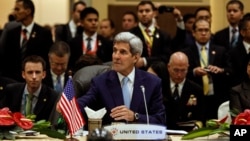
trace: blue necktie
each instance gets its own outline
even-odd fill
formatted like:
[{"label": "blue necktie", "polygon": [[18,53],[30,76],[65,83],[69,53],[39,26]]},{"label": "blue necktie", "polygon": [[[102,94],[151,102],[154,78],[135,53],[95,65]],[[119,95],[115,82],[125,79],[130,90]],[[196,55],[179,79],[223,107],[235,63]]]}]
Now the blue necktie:
[{"label": "blue necktie", "polygon": [[237,39],[236,35],[237,29],[233,28],[232,30],[232,34],[231,41],[230,43],[231,47],[235,47],[236,45]]},{"label": "blue necktie", "polygon": [[90,51],[92,49],[91,44],[91,40],[92,40],[89,36],[87,39],[87,51]]},{"label": "blue necktie", "polygon": [[128,77],[124,77],[122,81],[122,91],[123,95],[124,103],[127,107],[128,109],[130,106],[130,94],[129,90],[128,81],[129,80]]},{"label": "blue necktie", "polygon": [[56,92],[61,93],[63,90],[61,83],[61,77],[59,76],[57,76],[57,82],[55,88]]}]

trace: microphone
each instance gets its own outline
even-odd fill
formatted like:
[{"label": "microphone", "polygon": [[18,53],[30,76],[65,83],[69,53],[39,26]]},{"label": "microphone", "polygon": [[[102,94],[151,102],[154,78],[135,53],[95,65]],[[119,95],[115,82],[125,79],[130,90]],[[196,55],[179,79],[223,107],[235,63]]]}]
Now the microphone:
[{"label": "microphone", "polygon": [[145,87],[142,85],[140,86],[143,94],[143,98],[145,106],[146,116],[147,120],[147,124],[149,124],[149,118],[147,105],[146,101],[145,92]]}]

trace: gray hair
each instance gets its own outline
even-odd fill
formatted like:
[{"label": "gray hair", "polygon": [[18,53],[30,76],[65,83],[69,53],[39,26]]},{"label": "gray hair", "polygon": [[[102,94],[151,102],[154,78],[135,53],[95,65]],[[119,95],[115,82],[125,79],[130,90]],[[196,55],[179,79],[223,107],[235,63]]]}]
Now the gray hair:
[{"label": "gray hair", "polygon": [[141,56],[143,49],[143,45],[141,39],[135,35],[129,32],[121,32],[117,34],[114,39],[114,43],[119,42],[124,42],[129,44],[130,48],[130,52],[134,55],[138,53]]}]

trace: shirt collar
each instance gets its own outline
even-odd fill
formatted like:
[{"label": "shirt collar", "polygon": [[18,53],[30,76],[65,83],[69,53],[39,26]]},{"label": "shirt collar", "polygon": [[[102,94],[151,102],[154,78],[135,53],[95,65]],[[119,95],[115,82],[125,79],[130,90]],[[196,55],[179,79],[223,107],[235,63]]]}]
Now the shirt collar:
[{"label": "shirt collar", "polygon": [[120,82],[122,82],[122,81],[124,77],[128,77],[130,82],[133,84],[134,84],[135,73],[135,69],[133,66],[133,70],[126,76],[122,75],[121,73],[117,72],[118,76]]},{"label": "shirt collar", "polygon": [[32,30],[34,26],[34,22],[32,20],[32,23],[25,27],[26,26],[22,25],[22,30],[25,29],[26,29],[28,34],[31,34]]},{"label": "shirt collar", "polygon": [[249,53],[250,45],[250,44],[244,41],[243,40],[243,44],[247,54]]},{"label": "shirt collar", "polygon": [[[231,31],[235,28],[230,25],[229,28],[230,34],[231,32]],[[235,27],[237,33],[239,30],[238,26]]]},{"label": "shirt collar", "polygon": [[[97,37],[97,32],[95,33],[91,36],[89,37],[92,38],[92,40],[95,40]],[[84,31],[83,33],[83,37],[85,41],[86,41],[89,36],[87,34],[86,35]]]},{"label": "shirt collar", "polygon": [[143,24],[139,23],[139,27],[143,30],[145,30],[147,28],[153,33],[155,29],[155,27],[152,23],[149,27],[145,27]]},{"label": "shirt collar", "polygon": [[[203,45],[202,45],[197,42],[195,42],[199,50],[200,51]],[[205,45],[205,46],[208,51],[209,47],[209,43],[208,41]]]},{"label": "shirt collar", "polygon": [[[41,90],[42,84],[41,84],[37,90],[37,91],[34,92],[33,95],[34,96],[38,98],[39,96],[39,94]],[[29,94],[28,90],[27,89],[27,84],[25,85],[24,94]]]},{"label": "shirt collar", "polygon": [[[171,89],[176,87],[175,86],[176,83],[172,81],[171,77],[170,80],[170,87]],[[178,88],[182,88],[186,79],[185,78],[182,82],[178,83]]]},{"label": "shirt collar", "polygon": [[[50,70],[53,81],[57,81],[57,76],[59,75],[57,75],[51,70]],[[65,74],[65,72],[61,74],[60,77],[62,78]]]}]

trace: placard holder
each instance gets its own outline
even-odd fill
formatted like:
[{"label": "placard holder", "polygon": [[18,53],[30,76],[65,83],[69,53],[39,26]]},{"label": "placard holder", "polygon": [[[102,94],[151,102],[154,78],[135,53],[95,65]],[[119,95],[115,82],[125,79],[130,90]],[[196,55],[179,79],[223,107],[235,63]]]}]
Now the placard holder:
[{"label": "placard holder", "polygon": [[104,128],[111,132],[114,140],[165,140],[167,137],[166,132],[166,128],[165,126],[144,124],[113,124],[115,125],[105,126],[104,127]]}]

